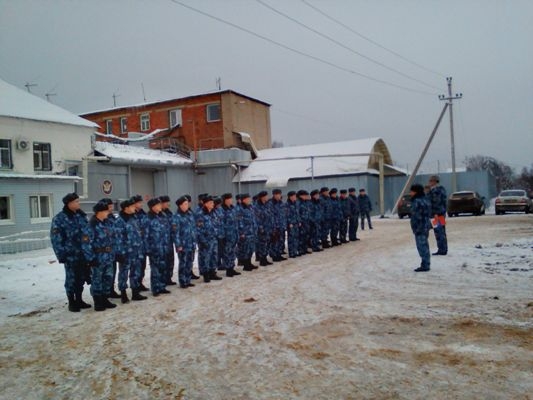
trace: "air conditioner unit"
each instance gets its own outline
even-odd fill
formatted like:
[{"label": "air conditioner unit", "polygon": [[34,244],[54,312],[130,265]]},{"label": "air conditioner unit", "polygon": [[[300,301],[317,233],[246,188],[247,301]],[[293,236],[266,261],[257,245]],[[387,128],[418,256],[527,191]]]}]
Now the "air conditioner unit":
[{"label": "air conditioner unit", "polygon": [[30,149],[31,142],[28,140],[24,138],[19,138],[16,143],[17,149],[22,151],[26,151]]}]

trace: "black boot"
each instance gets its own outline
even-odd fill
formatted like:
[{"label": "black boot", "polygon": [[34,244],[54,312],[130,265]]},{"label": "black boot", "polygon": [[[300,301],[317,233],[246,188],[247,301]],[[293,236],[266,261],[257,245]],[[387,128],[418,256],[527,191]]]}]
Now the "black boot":
[{"label": "black boot", "polygon": [[138,289],[132,289],[132,300],[135,301],[146,300],[147,298],[147,297],[140,294],[140,290]]},{"label": "black boot", "polygon": [[129,298],[128,298],[126,290],[121,290],[121,302],[124,304],[129,302]]},{"label": "black boot", "polygon": [[232,276],[236,276],[241,275],[241,273],[237,271],[233,268],[231,269],[232,273]]},{"label": "black boot", "polygon": [[114,289],[115,288],[111,288],[110,294],[107,296],[110,298],[117,298],[115,299],[121,298],[120,294],[117,293]]},{"label": "black boot", "polygon": [[94,303],[94,307],[95,311],[104,311],[106,310],[106,306],[102,303],[102,296],[94,295],[96,296],[93,296]]},{"label": "black boot", "polygon": [[[108,298],[108,296],[104,295],[103,296],[99,296],[101,297],[102,305],[106,308],[115,308],[116,306],[116,304],[110,302]],[[120,299],[120,294],[119,297]]]},{"label": "black boot", "polygon": [[74,294],[69,294],[67,295],[68,301],[68,310],[72,312],[80,312],[80,308],[77,302],[76,302]]},{"label": "black boot", "polygon": [[212,270],[214,271],[211,271],[210,279],[213,280],[221,280],[224,279],[216,274],[216,270]]},{"label": "black boot", "polygon": [[233,272],[235,271],[232,269],[226,269],[226,277],[232,277],[234,276]]},{"label": "black boot", "polygon": [[79,308],[82,309],[88,309],[93,307],[90,304],[86,303],[83,301],[81,291],[80,293],[76,293],[75,296],[76,302]]},{"label": "black boot", "polygon": [[203,273],[203,278],[205,283],[209,283],[211,279],[210,278],[210,273],[205,273],[204,275]]},{"label": "black boot", "polygon": [[196,275],[192,272],[191,273],[191,279],[195,280],[200,279],[200,277]]},{"label": "black boot", "polygon": [[246,270],[251,270],[258,269],[258,266],[257,266],[253,264],[252,265],[251,258],[249,258],[244,260],[245,262],[244,266],[250,268]]},{"label": "black boot", "polygon": [[240,266],[244,266],[244,259],[238,258],[237,261],[237,265]]},{"label": "black boot", "polygon": [[265,258],[261,258],[259,261],[259,265],[262,266],[268,266],[269,264],[266,259],[266,256]]},{"label": "black boot", "polygon": [[147,287],[146,288],[142,282],[141,282],[139,287],[139,291],[149,291],[149,289]]}]

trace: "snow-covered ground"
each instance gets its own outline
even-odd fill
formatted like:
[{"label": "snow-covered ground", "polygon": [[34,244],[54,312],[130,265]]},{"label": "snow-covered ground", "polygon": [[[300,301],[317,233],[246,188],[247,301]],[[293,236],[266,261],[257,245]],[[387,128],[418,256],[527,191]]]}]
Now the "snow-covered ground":
[{"label": "snow-covered ground", "polygon": [[[0,261],[0,398],[7,399],[341,399],[379,398],[394,399],[440,398],[504,399],[510,398],[533,399],[533,215],[512,215],[451,218],[448,223],[449,256],[433,258],[430,273],[413,273],[419,262],[408,220],[374,219],[375,229],[360,232],[361,241],[270,266],[185,290],[173,287],[168,295],[128,304],[100,313],[85,309],[80,313],[68,313],[63,287],[63,269],[49,249],[9,256]],[[84,300],[91,300],[86,290]]]}]

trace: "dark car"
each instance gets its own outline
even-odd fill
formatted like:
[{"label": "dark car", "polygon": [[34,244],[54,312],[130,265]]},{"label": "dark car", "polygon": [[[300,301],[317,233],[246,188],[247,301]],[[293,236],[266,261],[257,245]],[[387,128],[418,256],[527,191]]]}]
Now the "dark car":
[{"label": "dark car", "polygon": [[405,195],[404,194],[398,203],[398,205],[397,210],[399,218],[401,219],[406,216],[410,217],[411,215],[411,196],[408,194]]},{"label": "dark car", "polygon": [[461,191],[452,193],[449,197],[447,205],[447,212],[450,217],[456,216],[460,214],[467,213],[472,214],[477,216],[485,214],[485,210],[484,197],[480,196],[477,192],[473,191]]},{"label": "dark car", "polygon": [[503,190],[498,196],[495,201],[495,211],[496,215],[503,214],[506,212],[512,211],[523,212],[528,213],[533,212],[533,207],[532,200],[527,194],[525,190]]}]

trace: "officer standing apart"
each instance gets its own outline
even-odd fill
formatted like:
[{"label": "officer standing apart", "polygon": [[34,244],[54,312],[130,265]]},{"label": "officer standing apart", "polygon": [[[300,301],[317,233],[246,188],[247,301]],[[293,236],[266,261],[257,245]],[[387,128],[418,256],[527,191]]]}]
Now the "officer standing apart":
[{"label": "officer standing apart", "polygon": [[423,186],[419,184],[411,185],[410,194],[412,200],[410,224],[412,231],[415,237],[416,246],[421,259],[420,267],[416,268],[414,272],[425,272],[430,270],[430,253],[428,240],[429,232],[431,227],[430,220],[431,207],[425,194]]},{"label": "officer standing apart", "polygon": [[361,229],[364,230],[364,226],[365,218],[367,219],[369,229],[373,229],[371,222],[370,212],[372,211],[372,206],[371,201],[369,197],[366,193],[365,189],[360,189],[358,198],[360,214],[361,225]]},{"label": "officer standing apart", "polygon": [[54,252],[59,262],[64,264],[65,274],[65,282],[64,286],[68,300],[68,309],[72,312],[79,312],[81,308],[90,308],[91,306],[83,301],[82,297],[83,287],[86,280],[90,284],[90,271],[87,267],[82,253],[81,242],[83,230],[87,225],[87,219],[86,215],[80,208],[79,196],[75,193],[68,193],[62,200],[64,207],[52,220],[50,236]]},{"label": "officer standing apart", "polygon": [[446,255],[448,251],[445,216],[447,203],[447,194],[445,188],[439,184],[440,178],[436,175],[432,175],[429,180],[430,191],[429,192],[429,197],[431,204],[431,214],[437,223],[434,228],[434,232],[438,249],[433,255]]}]

